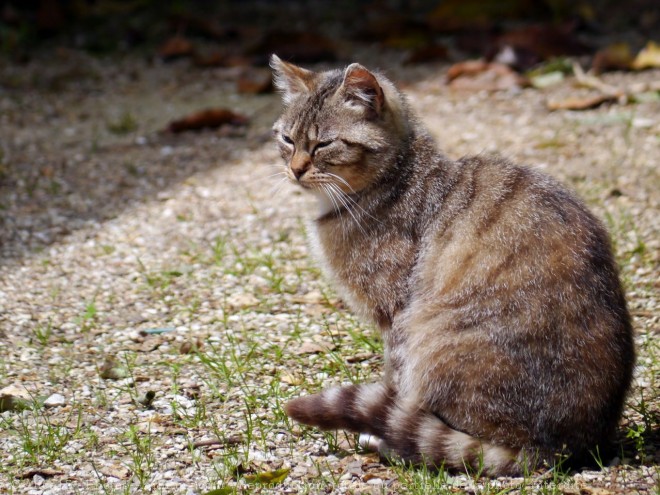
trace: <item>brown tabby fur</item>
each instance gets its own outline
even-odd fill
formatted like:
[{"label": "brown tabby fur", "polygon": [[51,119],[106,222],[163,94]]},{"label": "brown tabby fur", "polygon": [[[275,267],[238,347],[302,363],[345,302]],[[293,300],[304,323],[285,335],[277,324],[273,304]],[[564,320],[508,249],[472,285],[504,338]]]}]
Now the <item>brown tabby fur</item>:
[{"label": "brown tabby fur", "polygon": [[312,252],[349,306],[381,330],[385,348],[385,375],[378,383],[337,387],[291,401],[285,408],[290,418],[326,429],[346,429],[378,436],[381,451],[411,462],[456,469],[475,468],[489,475],[517,474],[551,460],[559,452],[582,462],[593,448],[606,444],[618,422],[634,365],[632,330],[607,232],[579,200],[550,177],[503,160],[478,156],[452,161],[437,151],[433,141],[411,113],[405,99],[388,79],[355,63],[343,70],[314,73],[272,57],[271,64],[285,103],[284,113],[273,127],[290,179],[319,198],[321,211],[310,227]]}]

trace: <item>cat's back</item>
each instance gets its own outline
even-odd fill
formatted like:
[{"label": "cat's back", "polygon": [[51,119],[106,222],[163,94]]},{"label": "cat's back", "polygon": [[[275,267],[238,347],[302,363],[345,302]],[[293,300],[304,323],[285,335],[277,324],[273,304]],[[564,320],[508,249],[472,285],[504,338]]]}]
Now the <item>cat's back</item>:
[{"label": "cat's back", "polygon": [[[461,159],[450,167],[450,187],[434,199],[432,193],[427,204],[435,210],[423,240],[414,274],[411,302],[401,320],[406,335],[409,363],[401,382],[406,389],[424,381],[419,390],[430,389],[431,409],[440,411],[446,419],[468,431],[478,431],[484,436],[514,443],[533,438],[536,444],[552,444],[544,435],[558,434],[576,448],[611,430],[618,416],[631,375],[634,358],[631,325],[606,231],[580,200],[556,181],[543,173],[496,158],[478,156]],[[548,411],[549,403],[556,412],[533,425],[528,420]],[[601,418],[589,431],[578,428],[594,415]],[[487,415],[495,419],[490,427],[482,418]],[[564,405],[570,409],[573,419],[566,419]],[[425,190],[438,190],[429,179]],[[602,363],[609,363],[608,373],[602,373]],[[434,206],[440,197],[441,208]]]}]

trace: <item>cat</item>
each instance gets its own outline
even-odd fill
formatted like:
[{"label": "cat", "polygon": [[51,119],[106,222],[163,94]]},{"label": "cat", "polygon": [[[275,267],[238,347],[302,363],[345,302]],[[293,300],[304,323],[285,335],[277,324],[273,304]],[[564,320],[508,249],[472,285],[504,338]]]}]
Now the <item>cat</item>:
[{"label": "cat", "polygon": [[313,72],[271,56],[275,85],[283,96],[284,112],[272,128],[283,159],[287,178],[319,199],[319,211],[309,225],[310,251],[350,309],[381,330],[384,347],[384,374],[379,382],[335,387],[287,402],[285,412],[295,421],[325,429],[343,429],[372,435],[384,458],[454,470],[474,470],[488,476],[517,475],[553,464],[559,456],[583,463],[594,449],[604,447],[615,431],[631,381],[635,359],[632,327],[607,231],[578,198],[549,176],[500,158],[473,156],[452,161],[437,150],[434,141],[413,114],[404,96],[387,77],[354,62],[343,70]]}]

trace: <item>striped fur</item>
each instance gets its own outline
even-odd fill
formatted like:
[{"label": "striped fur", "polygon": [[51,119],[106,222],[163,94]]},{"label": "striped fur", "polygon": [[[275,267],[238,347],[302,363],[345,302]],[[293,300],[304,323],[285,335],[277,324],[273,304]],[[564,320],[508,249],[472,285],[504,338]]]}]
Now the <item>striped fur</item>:
[{"label": "striped fur", "polygon": [[343,429],[372,435],[378,438],[378,452],[386,459],[395,458],[414,465],[425,465],[488,475],[517,475],[534,470],[540,463],[538,452],[532,453],[520,448],[515,449],[478,440],[474,437],[451,428],[435,415],[412,405],[408,407],[395,399],[393,392],[381,383],[373,383],[329,388],[322,392],[290,401],[285,408],[287,414],[298,422],[323,429]]},{"label": "striped fur", "polygon": [[606,231],[579,199],[550,177],[501,159],[479,156],[452,161],[438,152],[432,139],[411,113],[404,98],[388,79],[355,63],[342,70],[314,73],[273,58],[277,85],[284,94],[285,111],[273,127],[290,180],[321,198],[321,212],[308,226],[312,253],[350,308],[380,329],[386,350],[383,382],[331,389],[289,402],[286,412],[296,421],[326,429],[346,429],[379,437],[380,453],[410,462],[494,475],[517,474],[552,462],[556,454],[567,454],[579,465],[598,446],[602,452],[617,425],[632,376],[635,357],[630,319]]}]

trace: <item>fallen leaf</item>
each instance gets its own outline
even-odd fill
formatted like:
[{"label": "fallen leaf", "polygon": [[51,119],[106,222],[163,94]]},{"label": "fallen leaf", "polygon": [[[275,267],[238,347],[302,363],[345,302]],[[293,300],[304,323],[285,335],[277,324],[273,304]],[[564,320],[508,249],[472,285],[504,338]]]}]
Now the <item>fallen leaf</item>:
[{"label": "fallen leaf", "polygon": [[595,487],[586,487],[586,486],[580,488],[580,495],[609,495],[611,492],[608,490],[603,488]]},{"label": "fallen leaf", "polygon": [[308,354],[323,353],[328,352],[334,350],[336,346],[333,344],[331,344],[312,342],[307,341],[302,343],[302,345],[293,352],[298,355]]},{"label": "fallen leaf", "polygon": [[54,476],[65,475],[64,471],[48,468],[36,468],[34,469],[30,469],[18,475],[17,474],[17,478],[22,479],[29,479],[35,476],[35,475],[39,475],[45,478],[54,477]]},{"label": "fallen leaf", "polygon": [[168,127],[169,132],[178,133],[190,130],[199,130],[205,128],[216,128],[224,125],[241,126],[246,125],[249,119],[245,116],[226,109],[219,108],[215,109],[208,109],[197,112],[180,119],[171,122]]},{"label": "fallen leaf", "polygon": [[597,74],[610,70],[625,70],[630,68],[633,61],[632,53],[629,44],[624,42],[611,44],[596,53],[592,62],[592,70]]},{"label": "fallen leaf", "polygon": [[194,51],[193,43],[181,35],[175,35],[163,43],[158,51],[159,56],[167,60],[192,55]]},{"label": "fallen leaf", "polygon": [[238,93],[247,94],[263,94],[273,91],[272,78],[271,70],[251,69],[242,73],[237,80],[237,89]]},{"label": "fallen leaf", "polygon": [[251,475],[246,475],[244,478],[247,483],[252,484],[277,484],[281,483],[285,480],[291,470],[287,468],[283,468],[277,470],[258,473]]},{"label": "fallen leaf", "polygon": [[215,51],[208,53],[195,53],[193,56],[193,60],[194,64],[200,67],[241,67],[250,66],[252,62],[249,58],[239,55],[235,55],[229,54],[223,51]]},{"label": "fallen leaf", "polygon": [[549,110],[585,110],[595,108],[606,102],[616,102],[620,98],[616,95],[604,94],[582,98],[569,98],[559,101],[550,101],[546,104]]},{"label": "fallen leaf", "polygon": [[517,73],[506,65],[494,62],[488,62],[480,60],[475,60],[457,63],[450,67],[447,73],[447,80],[451,88],[455,89],[475,91],[494,91],[512,89],[512,88],[528,86],[529,82],[525,77]]},{"label": "fallen leaf", "polygon": [[221,488],[215,489],[204,493],[204,494],[201,495],[231,495],[235,493],[237,493],[236,492],[235,488],[229,487],[223,487]]},{"label": "fallen leaf", "polygon": [[105,466],[99,469],[100,473],[106,476],[124,480],[128,479],[132,474],[130,470],[126,467],[121,465],[114,465]]},{"label": "fallen leaf", "polygon": [[216,438],[204,440],[197,441],[193,443],[193,448],[207,447],[214,446],[219,446],[236,445],[240,444],[243,440],[242,435],[234,435],[224,438]]},{"label": "fallen leaf", "polygon": [[640,51],[632,62],[631,67],[636,70],[639,70],[651,68],[656,68],[660,67],[660,45],[650,40],[645,47]]},{"label": "fallen leaf", "polygon": [[364,352],[362,353],[358,353],[347,357],[346,360],[348,363],[352,363],[361,362],[369,359],[375,356],[375,354],[371,352]]}]

